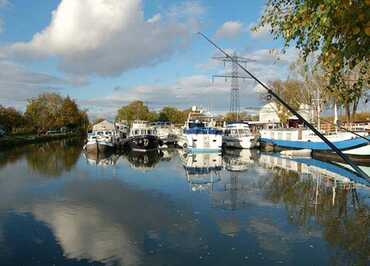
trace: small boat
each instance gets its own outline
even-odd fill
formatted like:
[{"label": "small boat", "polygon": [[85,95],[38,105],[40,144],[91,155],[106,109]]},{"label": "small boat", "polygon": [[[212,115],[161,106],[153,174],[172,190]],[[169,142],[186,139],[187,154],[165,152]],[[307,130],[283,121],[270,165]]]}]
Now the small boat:
[{"label": "small boat", "polygon": [[198,109],[194,106],[188,116],[188,118],[184,126],[182,134],[178,137],[177,144],[181,147],[193,151],[207,152],[218,151],[222,149],[222,131],[214,127],[214,121],[213,116],[204,112]]},{"label": "small boat", "polygon": [[243,123],[239,122],[234,122],[236,123],[231,123],[226,125],[224,129],[224,134],[222,138],[223,145],[226,147],[233,148],[247,149],[254,148],[258,146],[258,141],[256,136],[251,132],[249,127],[248,124]]},{"label": "small boat", "polygon": [[105,120],[93,126],[92,132],[88,134],[87,141],[84,147],[87,153],[104,153],[113,152],[115,149],[119,138],[114,124],[106,120]]},{"label": "small boat", "polygon": [[136,151],[143,152],[156,150],[163,144],[162,142],[157,135],[156,129],[152,126],[151,126],[145,121],[141,121],[137,120],[132,123],[128,140],[128,144],[131,150]]},{"label": "small boat", "polygon": [[173,126],[168,122],[156,122],[152,124],[153,126],[156,130],[156,134],[159,138],[164,144],[174,144],[176,141],[176,134],[174,134],[173,130]]},{"label": "small boat", "polygon": [[86,143],[84,149],[85,149],[87,153],[106,153],[113,152],[115,148],[116,141],[115,140],[114,133],[111,131],[96,131],[98,132],[93,132],[88,134],[87,142]]}]

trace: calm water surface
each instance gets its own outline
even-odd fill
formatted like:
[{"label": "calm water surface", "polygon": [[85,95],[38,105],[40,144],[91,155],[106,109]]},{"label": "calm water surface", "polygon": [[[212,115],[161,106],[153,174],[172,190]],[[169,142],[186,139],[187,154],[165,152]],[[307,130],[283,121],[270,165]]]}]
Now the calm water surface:
[{"label": "calm water surface", "polygon": [[[80,141],[64,141],[24,147],[0,153],[0,265],[7,265],[228,265],[368,265],[370,256],[369,232],[370,224],[370,191],[364,187],[350,185],[329,166],[312,161],[297,161],[281,158],[276,155],[245,151],[225,151],[223,155],[215,154],[185,154],[181,151],[171,150],[160,153],[115,155],[108,158],[84,157]],[[338,167],[342,174],[347,172],[344,168]]]}]

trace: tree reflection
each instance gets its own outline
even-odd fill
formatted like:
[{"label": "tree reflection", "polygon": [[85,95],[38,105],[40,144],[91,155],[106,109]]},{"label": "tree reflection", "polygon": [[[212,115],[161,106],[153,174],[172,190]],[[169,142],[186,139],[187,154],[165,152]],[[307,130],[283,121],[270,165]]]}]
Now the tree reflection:
[{"label": "tree reflection", "polygon": [[61,141],[44,143],[45,144],[33,145],[31,148],[26,154],[26,158],[27,162],[29,168],[43,175],[52,177],[59,176],[65,171],[70,171],[77,161],[80,156],[82,149],[82,144],[81,140],[75,139],[73,140],[65,140]]},{"label": "tree reflection", "polygon": [[[264,194],[265,198],[276,204],[281,203],[285,205],[288,213],[288,219],[290,222],[298,225],[309,231],[316,224],[322,226],[323,230],[323,236],[328,243],[336,249],[336,253],[332,260],[333,264],[345,264],[366,265],[368,259],[370,255],[369,231],[370,227],[370,216],[368,207],[362,206],[358,200],[355,188],[347,186],[338,186],[334,182],[329,186],[324,182],[324,178],[320,174],[307,178],[301,178],[298,173],[279,168],[274,168],[272,173],[271,182],[267,183],[265,189]],[[313,218],[316,223],[311,223]]]}]

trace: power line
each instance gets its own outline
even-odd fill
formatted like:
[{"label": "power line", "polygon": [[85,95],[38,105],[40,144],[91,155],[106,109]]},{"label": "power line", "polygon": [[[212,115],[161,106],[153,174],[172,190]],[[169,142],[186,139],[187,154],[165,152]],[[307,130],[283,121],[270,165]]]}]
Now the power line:
[{"label": "power line", "polygon": [[250,62],[254,60],[238,56],[236,52],[234,52],[231,59],[226,56],[217,56],[213,57],[213,59],[224,62],[224,66],[227,63],[231,63],[232,69],[231,74],[213,75],[212,80],[215,78],[225,78],[225,81],[227,81],[227,78],[231,78],[230,99],[229,112],[236,115],[236,120],[239,120],[240,108],[240,88],[239,79],[247,80],[245,79],[252,79],[248,76],[244,76],[239,74],[239,68],[238,64]]}]

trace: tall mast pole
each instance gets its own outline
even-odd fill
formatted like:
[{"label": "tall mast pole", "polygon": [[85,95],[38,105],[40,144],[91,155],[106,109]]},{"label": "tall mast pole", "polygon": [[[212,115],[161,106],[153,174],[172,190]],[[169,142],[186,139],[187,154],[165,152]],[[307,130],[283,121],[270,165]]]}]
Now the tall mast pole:
[{"label": "tall mast pole", "polygon": [[[356,173],[366,181],[368,186],[370,183],[370,177],[362,170],[355,164],[339,149],[332,143],[322,134],[311,124],[307,121],[295,110],[288,104],[278,95],[266,85],[250,72],[243,66],[238,62],[235,63],[253,79],[264,88],[265,88],[270,95],[271,95],[292,113],[322,140],[334,151],[348,164],[349,164]],[[233,58],[205,35],[200,32],[198,33],[204,38],[223,54],[226,57],[231,60],[233,60]]]}]

